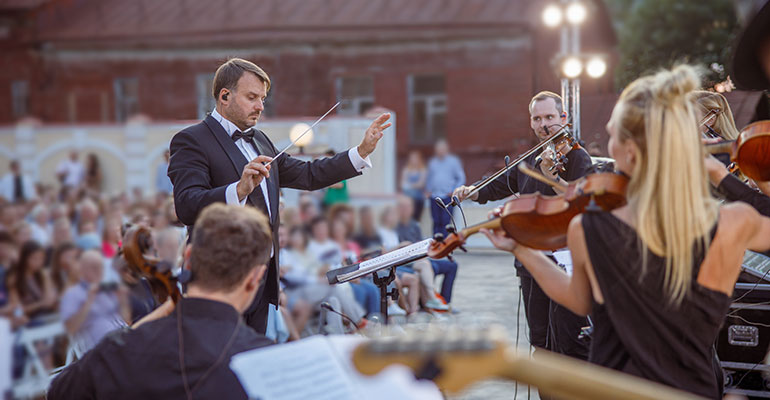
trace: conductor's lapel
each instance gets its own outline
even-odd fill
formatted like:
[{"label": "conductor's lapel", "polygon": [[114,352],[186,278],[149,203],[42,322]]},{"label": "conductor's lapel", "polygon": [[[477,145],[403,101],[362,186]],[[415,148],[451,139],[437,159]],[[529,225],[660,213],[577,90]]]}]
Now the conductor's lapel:
[{"label": "conductor's lapel", "polygon": [[[270,176],[268,179],[268,195],[270,199],[270,212],[271,222],[275,223],[275,219],[278,213],[279,195],[279,178],[278,163],[276,160],[271,166]],[[255,133],[254,138],[254,143],[259,154],[274,157],[275,153],[274,149],[266,135],[260,130],[254,129]]]},{"label": "conductor's lapel", "polygon": [[[219,122],[209,115],[204,121],[229,158],[236,173],[237,179],[240,179],[243,169],[248,162],[241,151]],[[257,188],[248,196],[248,200],[253,206],[266,211],[264,196],[262,195],[262,191]]]}]

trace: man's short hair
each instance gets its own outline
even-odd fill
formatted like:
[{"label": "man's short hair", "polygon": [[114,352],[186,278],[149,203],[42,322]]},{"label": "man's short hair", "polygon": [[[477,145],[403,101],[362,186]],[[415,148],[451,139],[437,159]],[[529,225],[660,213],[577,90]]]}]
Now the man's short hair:
[{"label": "man's short hair", "polygon": [[215,74],[212,86],[213,90],[212,95],[217,100],[223,87],[232,91],[236,88],[238,81],[245,72],[251,72],[264,83],[266,87],[266,92],[270,92],[271,82],[269,77],[265,71],[255,64],[249,61],[239,58],[232,58],[221,65],[217,70]]},{"label": "man's short hair", "polygon": [[206,207],[195,222],[190,259],[192,280],[194,284],[209,290],[226,290],[235,288],[256,266],[268,264],[272,243],[270,225],[264,214],[253,208],[216,203]]},{"label": "man's short hair", "polygon": [[559,116],[563,113],[563,105],[561,96],[553,92],[549,91],[542,91],[533,96],[529,104],[529,110],[531,114],[535,102],[545,100],[550,98],[554,100]]}]

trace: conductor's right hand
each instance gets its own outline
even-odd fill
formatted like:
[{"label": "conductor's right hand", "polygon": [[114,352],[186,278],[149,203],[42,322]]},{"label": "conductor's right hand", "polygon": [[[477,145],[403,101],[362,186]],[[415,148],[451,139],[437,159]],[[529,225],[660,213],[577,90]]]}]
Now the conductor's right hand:
[{"label": "conductor's right hand", "polygon": [[472,186],[461,186],[454,190],[452,194],[453,198],[455,196],[459,198],[460,202],[464,201],[467,198],[471,198],[469,199],[475,201],[478,199],[478,192],[474,193],[469,197],[468,195],[471,191],[475,189],[475,186],[471,185]]},{"label": "conductor's right hand", "polygon": [[245,198],[258,186],[259,186],[263,179],[268,178],[271,165],[263,165],[266,163],[272,161],[271,157],[260,155],[244,166],[241,178],[237,184],[236,188],[239,200],[241,201]]}]

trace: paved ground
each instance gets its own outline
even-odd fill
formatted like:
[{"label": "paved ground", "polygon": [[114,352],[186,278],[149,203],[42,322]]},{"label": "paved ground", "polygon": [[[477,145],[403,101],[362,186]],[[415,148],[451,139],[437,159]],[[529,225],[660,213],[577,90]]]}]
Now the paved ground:
[{"label": "paved ground", "polygon": [[[504,325],[511,344],[515,346],[518,326],[518,345],[526,349],[529,345],[527,338],[526,323],[523,306],[517,311],[520,299],[518,282],[513,265],[513,257],[500,252],[486,250],[476,251],[472,250],[468,253],[456,255],[456,259],[460,266],[455,283],[452,304],[462,312],[456,317],[458,323],[476,320],[482,323],[492,322]],[[534,388],[528,392],[528,386],[519,384],[517,392],[515,382],[496,380],[488,380],[474,385],[459,396],[451,398],[458,400],[483,399],[487,400],[506,399],[539,399]]]}]

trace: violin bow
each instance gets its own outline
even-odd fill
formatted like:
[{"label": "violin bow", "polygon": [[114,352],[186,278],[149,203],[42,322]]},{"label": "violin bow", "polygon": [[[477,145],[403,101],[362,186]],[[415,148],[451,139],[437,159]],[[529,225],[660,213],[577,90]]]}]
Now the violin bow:
[{"label": "violin bow", "polygon": [[[490,176],[483,180],[467,194],[466,198],[471,197],[476,193],[496,179],[507,172],[522,161],[543,148],[555,140],[567,135],[569,133],[565,129],[572,125],[568,123],[563,125],[560,125],[558,130],[552,134],[546,139],[520,156],[514,161]],[[452,201],[446,207],[460,205],[453,197]]]},{"label": "violin bow", "polygon": [[273,157],[271,161],[265,164],[265,166],[268,166],[275,160],[289,149],[306,134],[309,132],[329,114],[342,103],[339,101],[334,105],[324,114],[319,118],[301,134],[296,138],[287,146],[277,154]]}]

